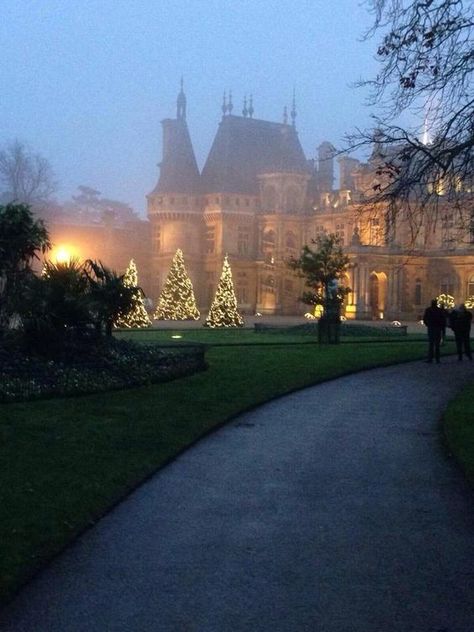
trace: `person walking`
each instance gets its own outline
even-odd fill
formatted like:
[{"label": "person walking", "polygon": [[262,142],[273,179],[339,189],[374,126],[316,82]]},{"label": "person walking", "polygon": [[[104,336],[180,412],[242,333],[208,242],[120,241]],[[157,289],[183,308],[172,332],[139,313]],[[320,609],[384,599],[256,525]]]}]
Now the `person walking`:
[{"label": "person walking", "polygon": [[470,343],[470,332],[472,320],[472,313],[466,309],[465,303],[461,303],[458,308],[451,312],[449,322],[450,326],[454,333],[458,357],[458,361],[463,361],[463,352],[472,362],[472,357]]},{"label": "person walking", "polygon": [[436,363],[440,363],[440,346],[442,335],[442,333],[446,326],[446,318],[444,310],[438,307],[436,299],[432,299],[430,307],[425,310],[423,317],[423,322],[428,330],[428,340],[429,344],[428,351],[428,357],[427,362],[432,364],[434,356]]}]

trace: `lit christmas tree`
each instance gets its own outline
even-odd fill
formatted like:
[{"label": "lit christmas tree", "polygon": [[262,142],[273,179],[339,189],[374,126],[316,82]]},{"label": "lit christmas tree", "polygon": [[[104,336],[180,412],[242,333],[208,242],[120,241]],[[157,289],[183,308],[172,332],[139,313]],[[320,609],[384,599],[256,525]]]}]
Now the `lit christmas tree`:
[{"label": "lit christmas tree", "polygon": [[151,321],[145,308],[143,292],[139,289],[137,269],[135,261],[131,259],[123,278],[123,286],[135,288],[133,295],[134,301],[133,308],[128,312],[124,314],[120,314],[113,326],[119,328],[143,328],[151,326]]},{"label": "lit christmas tree", "polygon": [[191,280],[188,276],[185,268],[183,254],[179,248],[174,257],[163,289],[160,295],[154,318],[161,320],[188,320],[192,319],[197,320],[200,318],[200,313],[197,307]]},{"label": "lit christmas tree", "polygon": [[237,310],[237,302],[233,285],[231,268],[226,255],[218,287],[207,318],[204,325],[211,328],[224,327],[238,327],[243,326],[244,322]]}]

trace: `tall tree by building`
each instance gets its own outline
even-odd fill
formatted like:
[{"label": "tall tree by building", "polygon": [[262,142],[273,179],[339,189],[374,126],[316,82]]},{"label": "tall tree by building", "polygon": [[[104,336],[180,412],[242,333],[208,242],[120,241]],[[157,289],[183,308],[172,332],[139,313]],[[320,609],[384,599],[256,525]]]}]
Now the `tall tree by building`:
[{"label": "tall tree by building", "polygon": [[200,313],[197,307],[192,283],[187,273],[184,262],[183,252],[179,248],[175,254],[164,286],[160,295],[155,313],[154,318],[160,320],[198,320],[200,317]]},{"label": "tall tree by building", "polygon": [[356,133],[349,138],[352,147],[376,143],[372,159],[377,175],[369,201],[388,203],[394,215],[403,213],[416,236],[421,225],[438,220],[445,201],[451,202],[456,215],[455,221],[459,229],[459,238],[473,236],[474,132],[474,3],[457,0],[368,0],[376,19],[367,37],[382,34],[377,49],[379,71],[375,79],[360,83],[371,88],[371,103],[376,109],[374,130]]},{"label": "tall tree by building", "polygon": [[133,289],[133,304],[127,313],[120,314],[114,324],[117,328],[143,328],[151,326],[151,321],[145,308],[143,292],[139,286],[138,281],[138,274],[136,265],[134,259],[131,259],[124,276],[123,282],[124,286]]},{"label": "tall tree by building", "polygon": [[226,327],[238,327],[243,326],[244,322],[237,309],[237,301],[233,284],[231,268],[226,254],[224,261],[220,280],[207,318],[204,325],[211,328]]}]

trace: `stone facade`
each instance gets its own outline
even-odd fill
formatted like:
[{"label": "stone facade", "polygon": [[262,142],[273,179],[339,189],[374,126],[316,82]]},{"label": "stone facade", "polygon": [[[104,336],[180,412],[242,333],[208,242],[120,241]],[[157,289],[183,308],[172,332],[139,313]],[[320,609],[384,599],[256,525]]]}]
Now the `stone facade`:
[{"label": "stone facade", "polygon": [[351,262],[345,283],[352,288],[345,305],[346,318],[418,319],[431,298],[443,292],[452,294],[458,303],[474,293],[474,245],[468,240],[454,238],[456,221],[453,212],[441,197],[437,222],[414,229],[402,212],[392,224],[385,209],[365,209],[364,194],[374,184],[374,161],[363,164],[350,157],[339,158],[339,189],[334,189],[334,149],[327,141],[318,147],[318,160],[307,160],[301,147],[295,127],[295,110],[291,114],[291,122],[276,123],[253,118],[253,109],[244,108],[242,116],[235,116],[227,103],[223,107],[223,116],[202,172],[198,169],[186,121],[186,98],[181,87],[177,107],[177,118],[163,120],[163,155],[158,183],[148,197],[148,215],[151,226],[151,295],[156,299],[162,287],[177,247],[183,250],[186,266],[193,283],[200,311],[208,310],[218,282],[225,254],[229,255],[240,311],[250,314],[301,314],[309,310],[298,300],[304,284],[286,265],[290,257],[299,255],[302,246],[323,233],[334,233],[340,236]]}]

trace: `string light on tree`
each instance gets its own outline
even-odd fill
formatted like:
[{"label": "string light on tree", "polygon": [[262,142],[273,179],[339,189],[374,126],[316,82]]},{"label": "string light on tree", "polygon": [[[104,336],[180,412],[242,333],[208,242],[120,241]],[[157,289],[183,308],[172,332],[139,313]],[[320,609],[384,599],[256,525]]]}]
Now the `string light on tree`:
[{"label": "string light on tree", "polygon": [[151,321],[145,308],[143,292],[138,285],[138,277],[137,268],[134,259],[131,259],[123,278],[123,286],[134,288],[133,297],[133,306],[127,313],[119,315],[114,325],[115,327],[126,328],[143,328],[151,326]]},{"label": "string light on tree", "polygon": [[455,305],[454,297],[448,294],[441,294],[436,297],[437,305],[438,307],[446,309],[453,309]]},{"label": "string light on tree", "polygon": [[192,283],[185,269],[183,253],[179,248],[175,254],[164,286],[159,298],[158,304],[154,316],[155,319],[164,320],[198,320],[200,317],[200,313],[197,307]]},{"label": "string light on tree", "polygon": [[243,326],[244,322],[237,310],[237,301],[234,290],[231,268],[226,254],[224,261],[223,267],[218,287],[207,318],[204,325],[211,328],[224,327],[239,327]]}]

